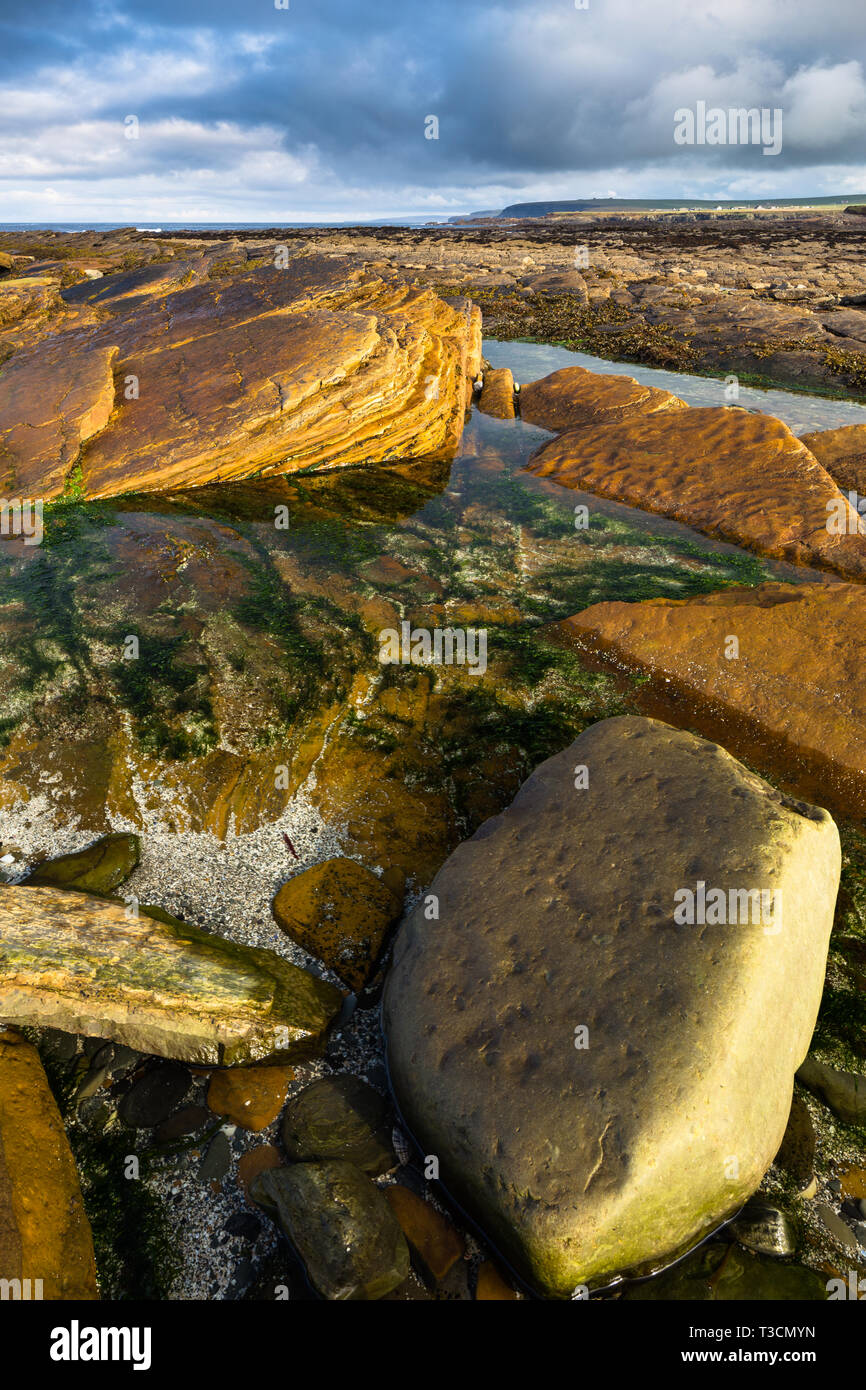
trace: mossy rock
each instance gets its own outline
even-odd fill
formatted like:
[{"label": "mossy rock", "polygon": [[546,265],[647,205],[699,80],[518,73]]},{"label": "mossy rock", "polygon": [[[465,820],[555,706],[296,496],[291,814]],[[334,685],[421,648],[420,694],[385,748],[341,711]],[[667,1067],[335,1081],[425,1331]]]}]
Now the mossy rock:
[{"label": "mossy rock", "polygon": [[30,873],[25,880],[28,886],[51,886],[100,894],[110,894],[128,878],[140,861],[140,842],[138,836],[130,833],[118,833],[102,837],[84,850],[46,861]]},{"label": "mossy rock", "polygon": [[718,1242],[711,1242],[656,1278],[633,1286],[625,1291],[623,1298],[632,1301],[823,1301],[827,1299],[826,1278],[815,1270],[769,1257],[756,1256],[736,1246],[726,1247]]}]

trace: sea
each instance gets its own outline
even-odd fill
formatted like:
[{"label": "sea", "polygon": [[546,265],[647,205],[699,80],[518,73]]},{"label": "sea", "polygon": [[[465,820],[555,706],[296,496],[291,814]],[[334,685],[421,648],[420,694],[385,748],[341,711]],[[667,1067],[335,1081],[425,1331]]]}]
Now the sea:
[{"label": "sea", "polygon": [[173,222],[99,222],[95,221],[65,222],[0,222],[0,232],[55,231],[59,232],[110,231],[134,226],[137,231],[159,232],[186,231],[231,231],[329,227],[338,228],[368,226],[372,228],[388,226],[405,227],[418,227],[447,225],[450,220],[448,215],[369,220],[361,219],[336,221],[324,220],[292,221],[273,220],[254,222],[234,221],[204,222],[192,220]]}]

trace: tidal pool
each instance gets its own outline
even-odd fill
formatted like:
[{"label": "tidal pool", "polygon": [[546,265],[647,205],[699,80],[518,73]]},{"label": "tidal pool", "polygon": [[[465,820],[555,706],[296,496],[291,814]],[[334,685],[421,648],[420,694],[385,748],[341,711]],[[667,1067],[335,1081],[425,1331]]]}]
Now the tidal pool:
[{"label": "tidal pool", "polygon": [[518,383],[533,381],[563,367],[580,366],[597,373],[629,375],[643,384],[673,392],[692,406],[717,406],[735,403],[746,409],[773,415],[784,422],[796,434],[851,425],[866,424],[866,405],[847,400],[839,400],[777,389],[761,389],[739,383],[736,402],[729,401],[725,396],[726,377],[705,377],[628,363],[619,363],[552,345],[485,339],[484,354],[492,367],[510,367]]}]

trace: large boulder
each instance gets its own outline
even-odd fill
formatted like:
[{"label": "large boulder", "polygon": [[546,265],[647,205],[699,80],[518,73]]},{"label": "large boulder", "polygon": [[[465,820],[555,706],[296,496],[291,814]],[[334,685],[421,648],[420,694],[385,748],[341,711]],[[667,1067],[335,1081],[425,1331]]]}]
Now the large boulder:
[{"label": "large boulder", "polygon": [[614,602],[596,604],[566,621],[561,628],[585,653],[649,679],[640,694],[643,709],[702,730],[805,797],[820,796],[832,810],[855,819],[866,815],[866,694],[863,635],[866,630],[866,589],[860,584],[818,583],[799,585],[769,583],[750,588],[736,587],[683,600],[653,599],[638,603]]},{"label": "large boulder", "polygon": [[578,1285],[601,1286],[624,1272],[654,1269],[709,1233],[756,1189],[785,1135],[796,1069],[806,1054],[819,1005],[840,868],[839,834],[827,812],[783,797],[716,745],[653,720],[627,717],[600,722],[534,772],[505,813],[492,819],[454,852],[432,883],[439,914],[425,897],[400,929],[383,1004],[391,1077],[405,1117],[426,1154],[438,1157],[442,1182],[535,1287],[551,1297],[567,1297]]},{"label": "large boulder", "polygon": [[107,1038],[144,1052],[201,1064],[232,1066],[272,1057],[301,1057],[320,1051],[343,999],[339,991],[267,950],[239,945],[170,919],[162,922],[143,914],[130,920],[123,904],[50,887],[0,887],[0,1022],[48,1026],[67,1032]]},{"label": "large boulder", "polygon": [[480,359],[480,313],[469,303],[447,304],[428,289],[405,284],[349,260],[303,255],[287,259],[285,267],[266,266],[178,288],[177,267],[157,284],[129,286],[130,275],[108,276],[68,305],[61,329],[15,353],[0,373],[0,491],[49,499],[73,488],[94,498],[289,472],[319,464],[349,464],[454,450]]},{"label": "large boulder", "polygon": [[659,513],[711,535],[773,557],[832,571],[851,578],[866,579],[866,528],[828,473],[786,425],[771,416],[717,407],[670,410],[569,430],[541,447],[528,464],[529,472],[654,513]]},{"label": "large boulder", "polygon": [[91,1231],[84,1208],[78,1177],[59,1112],[35,1048],[14,1031],[0,1029],[0,1280],[2,1284],[1,1298],[70,1300],[98,1298]]}]

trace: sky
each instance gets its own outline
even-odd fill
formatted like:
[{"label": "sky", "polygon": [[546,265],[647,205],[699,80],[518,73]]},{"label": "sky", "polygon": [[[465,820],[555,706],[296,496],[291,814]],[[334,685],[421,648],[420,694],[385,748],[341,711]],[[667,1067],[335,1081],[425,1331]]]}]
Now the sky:
[{"label": "sky", "polygon": [[[594,197],[753,198],[866,193],[866,12],[860,0],[444,0],[0,0],[0,222],[85,220],[156,225],[164,221],[300,221],[455,215],[528,200]],[[782,112],[782,149],[774,156],[753,144],[680,144],[674,140],[675,112],[708,108],[753,107]]]}]

